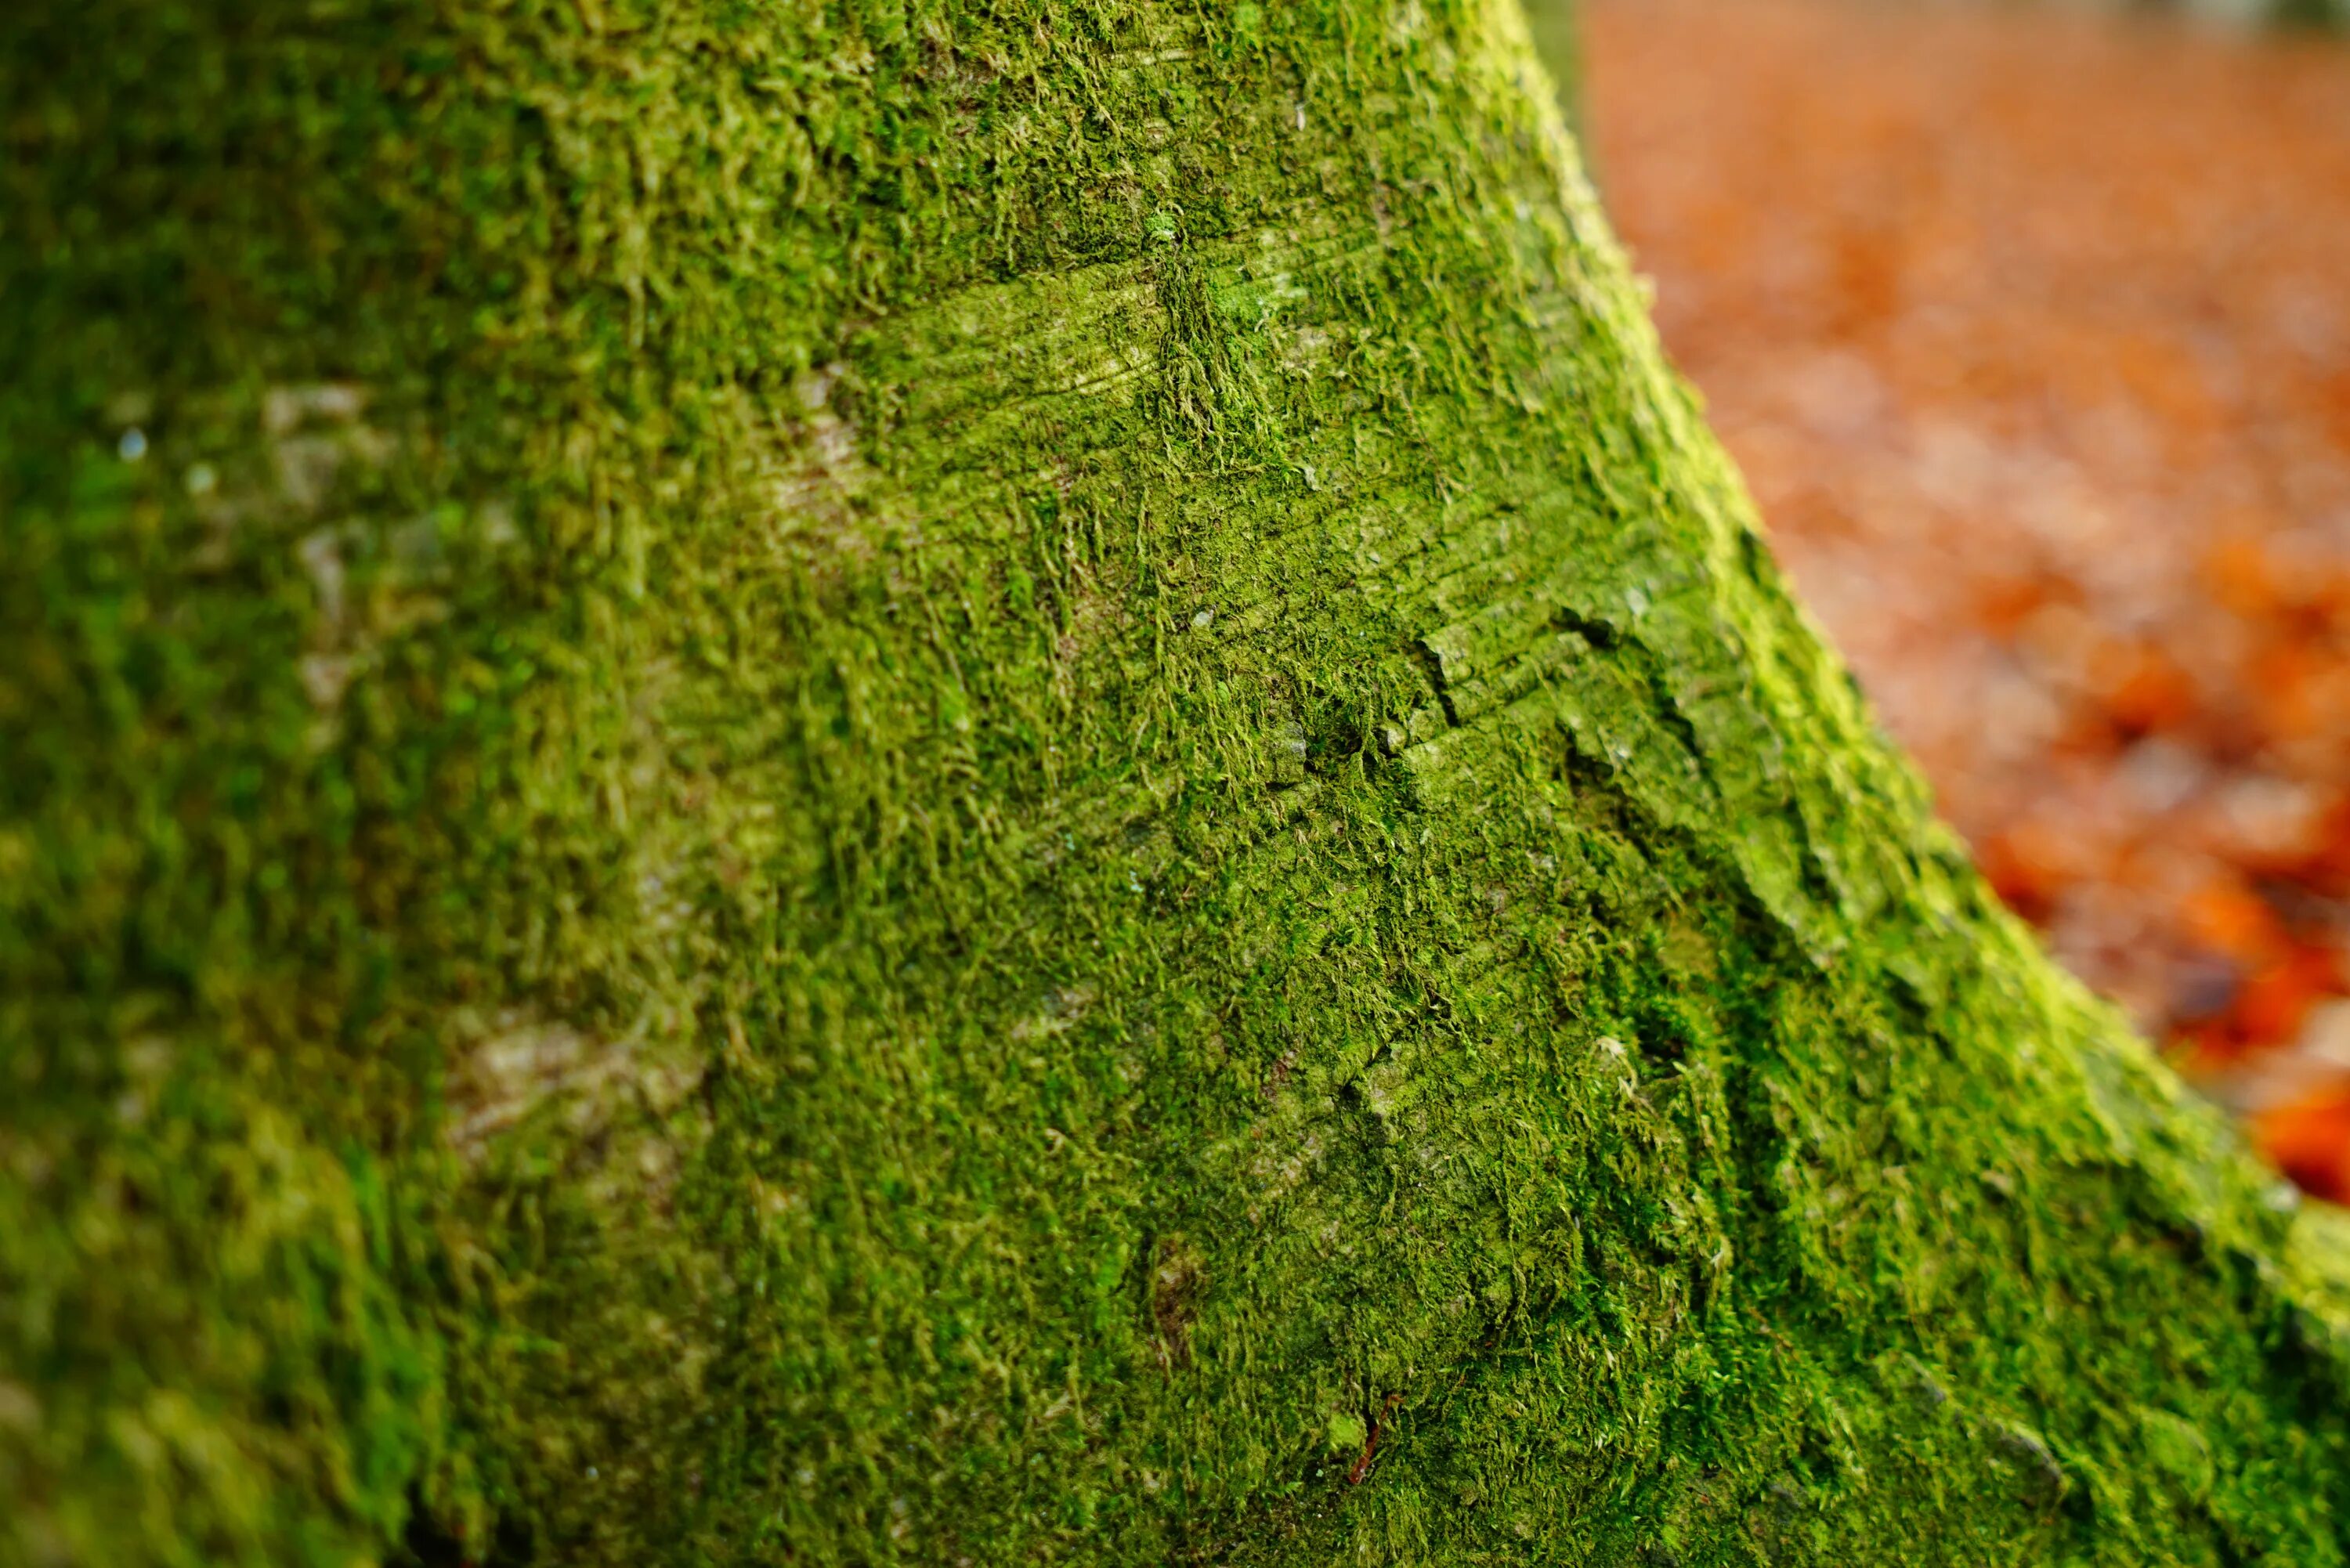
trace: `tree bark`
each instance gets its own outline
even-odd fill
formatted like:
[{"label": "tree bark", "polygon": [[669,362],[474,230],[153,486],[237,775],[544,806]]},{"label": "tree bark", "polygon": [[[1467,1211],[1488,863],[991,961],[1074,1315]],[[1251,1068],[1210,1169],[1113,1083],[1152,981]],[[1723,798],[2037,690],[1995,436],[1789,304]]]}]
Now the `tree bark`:
[{"label": "tree bark", "polygon": [[1736,479],[1663,360],[1512,7],[1500,1],[1277,4],[347,0],[31,1],[0,16],[0,1563],[2338,1563],[2346,1482],[2341,1245],[1998,907],[1777,576]]}]

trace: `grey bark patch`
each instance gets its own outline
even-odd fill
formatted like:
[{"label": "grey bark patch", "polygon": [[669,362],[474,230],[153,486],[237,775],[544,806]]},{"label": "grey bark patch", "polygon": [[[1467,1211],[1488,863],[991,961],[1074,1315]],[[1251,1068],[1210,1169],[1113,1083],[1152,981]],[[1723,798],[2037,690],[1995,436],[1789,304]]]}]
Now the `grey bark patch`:
[{"label": "grey bark patch", "polygon": [[605,1040],[562,1023],[510,1012],[498,1019],[493,1032],[461,1052],[451,1078],[444,1140],[471,1164],[484,1160],[495,1138],[544,1111],[554,1114],[575,1138],[603,1130],[625,1099],[631,1096],[656,1117],[676,1107],[701,1080],[702,1071],[690,1062],[656,1058],[632,1039]]}]

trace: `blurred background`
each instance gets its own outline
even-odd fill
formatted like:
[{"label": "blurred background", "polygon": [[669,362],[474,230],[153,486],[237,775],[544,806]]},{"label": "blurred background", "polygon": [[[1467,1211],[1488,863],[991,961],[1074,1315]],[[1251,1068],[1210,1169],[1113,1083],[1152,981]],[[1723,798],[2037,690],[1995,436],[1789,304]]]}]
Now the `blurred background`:
[{"label": "blurred background", "polygon": [[2177,7],[1913,0],[1529,0],[1537,36],[1563,78],[1614,220],[1655,290],[1659,326],[1750,480],[1782,559],[2005,897],[2078,974],[2120,1004],[2307,1189],[2350,1200],[2350,44],[2326,26],[2331,0],[2205,0]]}]

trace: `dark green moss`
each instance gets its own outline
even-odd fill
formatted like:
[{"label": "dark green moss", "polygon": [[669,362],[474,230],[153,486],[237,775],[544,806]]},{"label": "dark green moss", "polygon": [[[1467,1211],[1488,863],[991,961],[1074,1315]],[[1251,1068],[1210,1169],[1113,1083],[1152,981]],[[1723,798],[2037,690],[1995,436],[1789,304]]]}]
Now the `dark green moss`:
[{"label": "dark green moss", "polygon": [[2342,1558],[2344,1274],[2304,1215],[1995,907],[1775,578],[1735,480],[1662,363],[1511,11],[1498,5],[433,4],[35,4],[0,14],[0,1559],[13,1563],[1364,1561],[2333,1563]]}]

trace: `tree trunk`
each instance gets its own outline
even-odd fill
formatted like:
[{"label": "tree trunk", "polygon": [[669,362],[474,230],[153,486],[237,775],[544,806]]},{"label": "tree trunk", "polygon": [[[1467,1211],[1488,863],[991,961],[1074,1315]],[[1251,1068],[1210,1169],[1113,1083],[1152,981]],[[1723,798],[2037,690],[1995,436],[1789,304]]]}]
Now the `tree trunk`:
[{"label": "tree trunk", "polygon": [[1671,376],[1504,0],[1245,4],[452,0],[37,0],[0,9],[0,1563],[2338,1563],[2347,1490],[2340,1245],[1997,907],[1776,576],[1735,477]]}]

